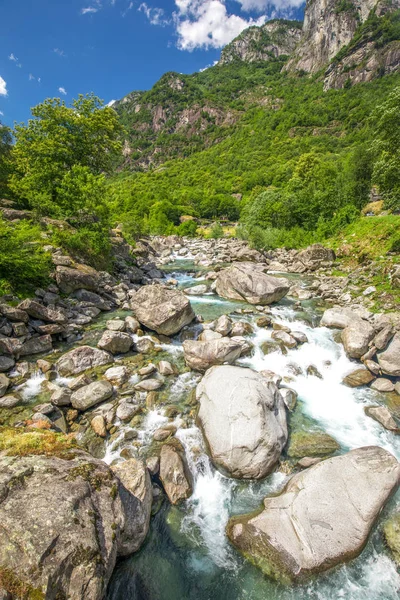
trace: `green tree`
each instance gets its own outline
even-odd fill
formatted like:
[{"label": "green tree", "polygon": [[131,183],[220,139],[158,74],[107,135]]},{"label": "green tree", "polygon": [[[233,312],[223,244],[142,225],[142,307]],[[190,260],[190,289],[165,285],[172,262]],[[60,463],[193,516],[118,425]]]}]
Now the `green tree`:
[{"label": "green tree", "polygon": [[400,209],[400,96],[400,86],[398,86],[389,96],[386,102],[376,108],[374,115],[374,119],[376,124],[376,135],[373,147],[377,155],[377,159],[374,165],[373,174],[373,180],[378,186],[384,197],[386,207],[393,209]]},{"label": "green tree", "polygon": [[210,231],[210,237],[216,239],[223,237],[224,233],[223,229],[220,223],[219,222],[215,222],[212,227]]},{"label": "green tree", "polygon": [[8,180],[11,168],[12,135],[9,128],[5,126],[4,127],[0,121],[0,197],[7,196],[8,192]]},{"label": "green tree", "polygon": [[[32,109],[33,118],[28,123],[14,126],[16,142],[13,152],[15,171],[11,177],[10,186],[16,195],[25,201],[28,206],[35,209],[40,213],[57,216],[72,213],[78,204],[85,210],[94,205],[98,198],[96,185],[93,177],[110,172],[117,157],[121,154],[123,129],[114,110],[109,107],[104,107],[102,101],[92,94],[84,96],[80,95],[69,108],[62,100],[56,98],[47,100]],[[72,207],[65,200],[71,197],[66,190],[73,188],[76,195]],[[90,175],[90,183],[96,188],[92,197],[88,185]],[[75,175],[83,186],[73,183]]]}]

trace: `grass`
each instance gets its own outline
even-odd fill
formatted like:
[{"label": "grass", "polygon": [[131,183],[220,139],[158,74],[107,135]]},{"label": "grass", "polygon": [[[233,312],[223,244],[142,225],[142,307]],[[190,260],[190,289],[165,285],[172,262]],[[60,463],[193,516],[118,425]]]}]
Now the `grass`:
[{"label": "grass", "polygon": [[71,449],[76,447],[76,442],[74,436],[53,432],[54,431],[40,430],[28,431],[21,428],[12,428],[2,427],[0,430],[0,451],[4,451],[9,456],[47,455],[61,455]]}]

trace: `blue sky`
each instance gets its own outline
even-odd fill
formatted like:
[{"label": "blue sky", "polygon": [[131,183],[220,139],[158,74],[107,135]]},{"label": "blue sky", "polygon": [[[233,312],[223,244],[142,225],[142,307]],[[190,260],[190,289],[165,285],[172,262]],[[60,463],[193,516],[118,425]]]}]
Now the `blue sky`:
[{"label": "blue sky", "polygon": [[166,71],[192,73],[210,65],[219,58],[221,48],[248,26],[276,17],[302,18],[304,0],[161,0],[34,0],[0,0],[2,31],[0,42],[0,121],[11,126],[14,121],[26,121],[30,115],[30,108],[48,97],[62,97],[68,103],[80,93],[93,92],[107,102],[120,98],[133,90],[149,89]]}]

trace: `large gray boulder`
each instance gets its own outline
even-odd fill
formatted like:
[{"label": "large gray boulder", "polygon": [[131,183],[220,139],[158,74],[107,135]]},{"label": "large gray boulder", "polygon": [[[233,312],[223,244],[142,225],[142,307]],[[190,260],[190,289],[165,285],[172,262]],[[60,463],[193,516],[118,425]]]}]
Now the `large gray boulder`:
[{"label": "large gray boulder", "polygon": [[102,366],[113,362],[114,360],[110,354],[102,350],[88,346],[82,346],[76,348],[65,354],[58,360],[56,364],[58,371],[61,376],[66,376],[75,375],[91,368]]},{"label": "large gray boulder", "polygon": [[99,273],[95,270],[85,265],[77,265],[77,268],[73,268],[62,266],[57,266],[56,271],[56,281],[58,286],[63,293],[69,294],[79,289],[83,289],[91,291],[97,291],[100,279]]},{"label": "large gray boulder", "polygon": [[144,524],[138,517],[142,508],[142,499],[134,495],[120,481],[106,464],[81,451],[75,450],[63,458],[52,456],[0,457],[0,566],[12,573],[15,578],[38,591],[35,597],[64,598],[71,600],[98,600],[104,597],[118,555],[125,556],[137,550],[144,537]]},{"label": "large gray boulder", "polygon": [[27,313],[30,317],[52,323],[56,323],[63,324],[67,323],[67,317],[63,310],[53,307],[49,306],[45,306],[31,299],[27,299],[19,304],[18,308],[23,311]]},{"label": "large gray boulder", "polygon": [[269,575],[285,582],[294,581],[325,570],[357,556],[364,547],[371,529],[384,504],[400,482],[400,464],[390,453],[380,447],[365,447],[350,452],[344,455],[325,460],[293,476],[282,493],[278,496],[265,498],[263,510],[258,513],[231,518],[227,527],[228,536],[234,545]]},{"label": "large gray boulder", "polygon": [[186,364],[191,368],[198,371],[205,371],[209,368],[216,365],[221,365],[225,363],[232,363],[242,355],[243,346],[242,339],[222,338],[203,341],[187,340],[183,341],[184,356]]},{"label": "large gray boulder", "polygon": [[236,478],[259,479],[270,473],[278,460],[287,440],[287,427],[284,401],[276,385],[251,369],[231,366],[212,367],[205,375],[197,387],[196,395],[200,405],[198,419],[208,444],[213,462],[218,468]]},{"label": "large gray boulder", "polygon": [[359,359],[368,351],[369,343],[373,338],[375,333],[373,327],[365,320],[360,319],[349,325],[342,331],[341,337],[347,355],[351,358]]},{"label": "large gray boulder", "polygon": [[314,244],[299,253],[296,258],[300,261],[310,270],[314,270],[320,267],[322,263],[330,263],[334,261],[336,257],[334,251],[331,249],[327,248],[320,244]]},{"label": "large gray boulder", "polygon": [[336,307],[325,310],[321,320],[320,325],[325,327],[343,329],[353,324],[360,319],[359,315],[351,309],[346,307]]},{"label": "large gray boulder", "polygon": [[400,333],[396,333],[386,350],[384,352],[378,353],[377,357],[380,366],[384,374],[397,377],[400,376]]},{"label": "large gray boulder", "polygon": [[216,290],[219,295],[225,298],[235,300],[243,300],[255,305],[268,305],[279,301],[289,292],[290,286],[286,279],[274,277],[265,273],[254,263],[234,263],[229,267],[220,272],[216,281]]},{"label": "large gray boulder", "polygon": [[165,288],[161,285],[149,285],[141,288],[132,298],[131,303],[131,307],[140,323],[160,334],[168,336],[178,333],[184,326],[189,324],[195,317],[194,313],[189,300],[183,293],[177,290]]},{"label": "large gray boulder", "polygon": [[72,393],[70,400],[73,408],[84,411],[106,400],[112,396],[113,392],[113,385],[108,381],[100,380],[102,381],[96,381],[88,385],[81,387]]},{"label": "large gray boulder", "polygon": [[127,353],[130,349],[133,344],[133,339],[129,334],[119,331],[106,330],[103,334],[97,345],[101,349],[109,352],[113,354]]}]

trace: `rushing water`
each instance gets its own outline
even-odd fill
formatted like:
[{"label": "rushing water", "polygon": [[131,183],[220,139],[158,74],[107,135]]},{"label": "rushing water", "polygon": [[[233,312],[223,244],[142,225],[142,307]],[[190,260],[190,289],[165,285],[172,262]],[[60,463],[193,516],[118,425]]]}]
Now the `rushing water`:
[{"label": "rushing water", "polygon": [[[400,504],[400,492],[391,500],[375,528],[363,553],[355,560],[318,577],[303,585],[284,587],[269,579],[239,555],[229,543],[225,534],[225,527],[230,515],[253,511],[258,507],[265,496],[281,489],[287,480],[286,474],[277,471],[261,482],[243,482],[224,477],[212,465],[206,452],[202,436],[195,424],[178,416],[173,423],[178,427],[177,436],[185,447],[194,482],[193,496],[180,507],[174,507],[165,502],[152,520],[149,535],[142,549],[132,557],[119,562],[109,586],[108,600],[351,600],[394,600],[400,598],[400,575],[383,545],[379,525],[386,514]],[[307,335],[308,342],[284,354],[277,352],[264,355],[260,346],[270,338],[270,331],[256,327],[253,316],[234,313],[239,308],[249,308],[247,304],[226,301],[213,294],[190,298],[195,311],[208,320],[230,313],[237,319],[247,318],[254,326],[253,340],[255,353],[239,362],[256,370],[268,369],[282,375],[285,384],[296,390],[299,396],[296,410],[291,419],[300,419],[311,428],[322,429],[334,437],[340,444],[342,451],[367,445],[380,445],[400,458],[400,439],[365,415],[364,407],[385,402],[384,397],[370,389],[351,389],[342,384],[343,377],[356,365],[346,357],[342,345],[335,342],[333,331],[318,326],[319,315],[312,302],[303,302],[300,309],[286,299],[272,309],[273,319]],[[148,412],[139,429],[139,442],[142,447],[150,444],[155,430],[169,421],[161,407]],[[200,379],[200,375],[190,372],[176,376],[168,392],[177,405],[184,400]],[[167,268],[170,277],[177,279],[180,288],[196,285],[202,280],[194,277],[195,267],[188,257]],[[108,445],[104,461],[111,463],[118,457],[121,450],[119,442],[129,426],[120,423],[120,436]],[[37,393],[41,383],[41,376],[35,375],[24,385],[23,395],[28,400]],[[172,344],[161,344],[161,350],[175,360],[183,355],[181,343],[176,339]],[[322,378],[306,374],[310,364],[317,368]]]}]

